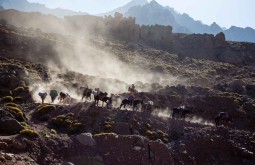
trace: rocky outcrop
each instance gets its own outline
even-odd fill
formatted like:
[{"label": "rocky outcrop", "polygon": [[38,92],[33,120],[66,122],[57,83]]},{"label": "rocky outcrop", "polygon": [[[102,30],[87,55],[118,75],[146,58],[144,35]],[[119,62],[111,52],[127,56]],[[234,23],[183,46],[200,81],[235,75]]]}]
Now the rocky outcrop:
[{"label": "rocky outcrop", "polygon": [[81,134],[76,136],[76,138],[82,145],[87,146],[92,146],[96,145],[96,142],[93,138],[91,133],[83,133]]},{"label": "rocky outcrop", "polygon": [[15,119],[8,117],[1,117],[0,120],[0,124],[1,126],[0,131],[1,133],[5,133],[10,135],[17,134],[22,130],[25,128]]},{"label": "rocky outcrop", "polygon": [[121,164],[125,162],[125,164],[151,164],[149,163],[166,165],[174,163],[173,158],[171,152],[167,146],[159,140],[154,142],[147,139],[141,136],[134,135],[130,136],[113,134],[114,133],[103,133],[94,135],[94,138],[97,143],[97,145],[92,148],[86,147],[81,148],[79,144],[74,141],[70,144],[69,148],[67,153],[66,151],[65,160],[71,162],[75,164],[80,164],[88,162],[93,162],[99,164]]}]

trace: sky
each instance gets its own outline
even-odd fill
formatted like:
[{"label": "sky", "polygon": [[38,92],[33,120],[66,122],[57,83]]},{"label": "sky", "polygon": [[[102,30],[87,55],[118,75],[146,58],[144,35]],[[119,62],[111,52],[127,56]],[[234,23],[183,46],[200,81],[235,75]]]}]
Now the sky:
[{"label": "sky", "polygon": [[[255,29],[255,0],[155,0],[160,4],[164,6],[174,7],[173,8],[180,13],[187,13],[193,18],[202,22],[205,24],[209,25],[215,22],[221,26],[228,28],[232,26],[244,27],[251,27]],[[116,8],[125,5],[132,0],[69,0],[27,0],[30,2],[37,2],[45,5],[50,8],[55,8],[60,7],[60,8],[86,12],[91,14],[95,14],[104,13],[112,10]]]}]

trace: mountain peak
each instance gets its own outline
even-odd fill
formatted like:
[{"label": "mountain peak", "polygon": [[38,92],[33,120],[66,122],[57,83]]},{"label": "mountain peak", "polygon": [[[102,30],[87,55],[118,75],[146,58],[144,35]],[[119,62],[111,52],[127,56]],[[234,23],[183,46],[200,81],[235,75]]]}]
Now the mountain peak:
[{"label": "mountain peak", "polygon": [[143,5],[148,3],[148,1],[146,0],[132,0],[132,1],[128,3],[130,3],[138,5]]},{"label": "mountain peak", "polygon": [[150,5],[155,5],[153,6],[157,5],[155,6],[161,6],[156,0],[152,0],[150,3]]}]

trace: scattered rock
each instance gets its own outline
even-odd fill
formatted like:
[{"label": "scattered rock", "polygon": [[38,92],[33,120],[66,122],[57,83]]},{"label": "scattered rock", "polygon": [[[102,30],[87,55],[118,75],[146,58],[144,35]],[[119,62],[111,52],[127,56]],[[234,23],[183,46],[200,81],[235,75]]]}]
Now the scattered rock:
[{"label": "scattered rock", "polygon": [[96,145],[96,142],[93,138],[93,137],[91,133],[83,133],[81,134],[76,136],[76,138],[82,145],[89,146],[91,147]]}]

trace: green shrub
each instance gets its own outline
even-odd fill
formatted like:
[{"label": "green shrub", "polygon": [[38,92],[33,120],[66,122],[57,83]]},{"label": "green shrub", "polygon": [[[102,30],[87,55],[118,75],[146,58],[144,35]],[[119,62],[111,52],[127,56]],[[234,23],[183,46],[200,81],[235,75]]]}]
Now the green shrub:
[{"label": "green shrub", "polygon": [[161,139],[164,143],[168,143],[169,142],[169,138],[168,135],[160,130],[158,130],[157,133],[157,139]]},{"label": "green shrub", "polygon": [[24,116],[23,118],[23,113],[21,109],[17,107],[9,106],[5,106],[5,107],[9,112],[13,114],[18,121],[25,121]]},{"label": "green shrub", "polygon": [[111,132],[109,133],[102,133],[96,134],[93,136],[97,137],[108,136],[110,135],[117,136],[117,134]]},{"label": "green shrub", "polygon": [[16,95],[23,93],[25,91],[24,87],[18,87],[14,89],[13,88],[12,92],[15,96]]},{"label": "green shrub", "polygon": [[16,96],[13,100],[13,102],[22,102],[23,100],[23,98],[19,96],[17,98]]},{"label": "green shrub", "polygon": [[156,133],[150,130],[147,130],[145,133],[146,136],[151,140],[156,140]]},{"label": "green shrub", "polygon": [[25,122],[20,122],[21,125],[26,129],[30,128],[29,127],[29,125]]},{"label": "green shrub", "polygon": [[59,129],[63,129],[69,133],[71,134],[75,133],[79,133],[83,127],[83,124],[72,120],[69,116],[60,115],[56,117],[51,119],[51,120],[50,124]]},{"label": "green shrub", "polygon": [[68,131],[70,134],[79,133],[80,133],[83,127],[83,124],[78,122],[74,122],[68,127]]},{"label": "green shrub", "polygon": [[13,97],[11,96],[6,96],[1,99],[1,103],[4,103],[13,102]]},{"label": "green shrub", "polygon": [[38,137],[39,135],[36,131],[28,129],[24,129],[20,131],[20,135],[31,137]]},{"label": "green shrub", "polygon": [[52,125],[58,128],[65,128],[69,127],[72,123],[72,121],[64,116],[63,115],[59,115],[61,116],[58,116],[54,118],[52,118],[51,123]]},{"label": "green shrub", "polygon": [[4,106],[8,106],[15,107],[21,109],[22,109],[21,106],[17,105],[19,104],[11,103],[7,103],[5,104],[4,105]]},{"label": "green shrub", "polygon": [[56,110],[56,107],[52,105],[46,105],[42,106],[38,109],[36,110],[35,115],[39,117],[47,114]]}]

